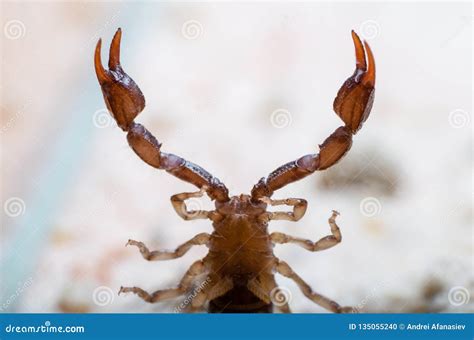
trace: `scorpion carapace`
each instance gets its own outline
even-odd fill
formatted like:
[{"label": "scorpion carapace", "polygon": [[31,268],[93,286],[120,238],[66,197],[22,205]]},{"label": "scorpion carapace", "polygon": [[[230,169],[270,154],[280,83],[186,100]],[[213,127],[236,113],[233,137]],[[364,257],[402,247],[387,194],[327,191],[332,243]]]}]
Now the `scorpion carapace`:
[{"label": "scorpion carapace", "polygon": [[[185,311],[198,311],[206,309],[210,312],[272,312],[274,307],[285,313],[290,311],[287,301],[275,301],[274,297],[280,293],[275,278],[275,272],[293,280],[305,296],[331,312],[355,312],[352,307],[342,307],[337,303],[313,291],[309,285],[291,269],[289,265],[275,256],[272,250],[275,244],[293,243],[313,252],[328,249],[341,242],[341,233],[335,221],[338,214],[335,210],[329,219],[331,234],[315,242],[277,232],[269,233],[267,227],[270,220],[298,221],[304,216],[307,206],[306,200],[294,198],[282,199],[270,199],[275,191],[316,171],[330,168],[345,155],[352,145],[352,138],[369,116],[374,97],[375,71],[374,57],[368,44],[362,42],[353,30],[352,37],[355,46],[356,68],[352,76],[345,81],[335,98],[333,108],[344,124],[333,132],[319,147],[319,153],[305,155],[278,168],[256,184],[251,191],[251,195],[229,196],[228,190],[222,182],[201,167],[174,154],[162,152],[160,142],[143,126],[133,121],[145,106],[145,99],[139,87],[123,70],[120,63],[120,52],[121,30],[118,29],[110,45],[108,70],[103,67],[101,61],[101,40],[99,40],[95,52],[95,69],[107,107],[121,129],[126,132],[129,145],[142,160],[155,168],[164,170],[178,178],[194,185],[201,190],[195,192],[175,194],[171,198],[171,202],[178,215],[185,220],[208,219],[212,221],[214,229],[213,234],[201,233],[181,245],[174,251],[151,251],[141,242],[130,240],[126,244],[136,246],[147,261],[169,260],[183,256],[194,245],[206,245],[210,250],[204,258],[193,263],[184,275],[176,288],[160,290],[149,293],[138,287],[121,287],[119,293],[131,292],[148,302],[153,303],[193,293],[192,299]],[[185,201],[190,198],[200,197],[205,194],[216,203],[213,211],[188,211]],[[267,206],[289,205],[292,211],[268,212]],[[198,281],[205,282],[197,289],[193,289]]]}]

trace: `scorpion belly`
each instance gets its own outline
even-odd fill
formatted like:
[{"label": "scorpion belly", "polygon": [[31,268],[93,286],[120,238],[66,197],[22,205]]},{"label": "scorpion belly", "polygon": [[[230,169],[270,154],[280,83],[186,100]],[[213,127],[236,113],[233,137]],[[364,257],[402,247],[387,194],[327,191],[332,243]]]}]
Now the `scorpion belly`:
[{"label": "scorpion belly", "polygon": [[272,272],[275,260],[269,235],[267,231],[267,224],[258,220],[256,216],[237,215],[229,216],[214,224],[215,230],[211,236],[208,254],[205,261],[209,262],[210,270],[221,280],[231,280],[232,288],[222,295],[210,301],[209,306],[209,312],[214,313],[272,313],[272,303],[267,299],[262,299],[249,289],[249,281],[261,276],[273,276]]}]

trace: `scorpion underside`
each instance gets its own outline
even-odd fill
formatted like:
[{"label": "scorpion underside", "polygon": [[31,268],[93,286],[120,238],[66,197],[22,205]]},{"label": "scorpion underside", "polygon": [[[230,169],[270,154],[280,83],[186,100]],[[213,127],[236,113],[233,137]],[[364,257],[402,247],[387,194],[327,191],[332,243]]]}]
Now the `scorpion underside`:
[{"label": "scorpion underside", "polygon": [[[145,108],[145,99],[136,83],[123,71],[119,60],[121,33],[119,28],[111,42],[108,69],[103,68],[101,60],[101,39],[97,45],[95,52],[95,69],[107,107],[122,130],[126,132],[129,145],[142,160],[155,168],[164,170],[176,177],[192,184],[201,189],[196,192],[175,194],[171,198],[172,206],[184,220],[207,219],[212,220],[214,229],[212,234],[200,233],[171,252],[165,251],[151,251],[141,242],[130,240],[126,244],[136,246],[146,260],[153,261],[174,259],[182,256],[194,245],[206,245],[209,249],[207,256],[191,265],[176,288],[155,291],[151,294],[138,287],[121,287],[119,292],[133,292],[146,301],[152,303],[189,294],[197,282],[201,281],[200,289],[194,288],[193,297],[185,311],[200,311],[207,306],[209,312],[272,312],[274,307],[283,312],[291,312],[276,283],[274,274],[278,273],[293,280],[307,297],[327,310],[338,313],[357,311],[351,307],[343,307],[324,296],[312,291],[311,287],[284,262],[273,255],[274,244],[294,243],[312,252],[328,249],[341,242],[341,234],[335,220],[338,214],[335,210],[329,219],[331,234],[315,242],[276,232],[268,233],[268,222],[272,220],[298,221],[306,213],[307,200],[294,198],[274,200],[270,198],[275,191],[316,171],[329,168],[342,158],[352,146],[352,137],[360,128],[369,115],[373,103],[375,80],[375,63],[370,47],[366,42],[362,43],[356,33],[352,32],[356,57],[356,68],[354,74],[344,82],[334,101],[334,110],[345,124],[337,129],[320,145],[319,153],[305,155],[276,169],[267,177],[261,179],[253,188],[250,195],[230,196],[226,186],[204,169],[176,155],[162,152],[160,143],[144,126],[134,122],[135,117]],[[215,202],[215,211],[188,211],[185,201],[190,198],[200,197],[206,194]],[[267,212],[268,205],[273,206],[284,205],[292,207],[292,211]]]}]

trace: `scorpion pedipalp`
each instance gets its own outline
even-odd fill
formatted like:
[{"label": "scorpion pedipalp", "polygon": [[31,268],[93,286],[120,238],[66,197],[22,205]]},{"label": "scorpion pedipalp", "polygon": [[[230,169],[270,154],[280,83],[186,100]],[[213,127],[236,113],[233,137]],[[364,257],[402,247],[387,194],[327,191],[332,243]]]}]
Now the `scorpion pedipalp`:
[{"label": "scorpion pedipalp", "polygon": [[127,131],[134,119],[145,107],[145,99],[139,87],[123,70],[119,62],[120,51],[121,29],[119,28],[115,34],[110,47],[109,64],[109,70],[104,69],[101,60],[101,40],[99,40],[96,47],[94,60],[97,77],[100,84],[106,105],[119,126],[122,130]]},{"label": "scorpion pedipalp", "polygon": [[374,97],[375,75],[375,64],[373,55],[369,46],[366,42],[362,43],[358,35],[352,30],[352,37],[355,45],[356,63],[356,68],[352,76],[346,80],[340,89],[334,101],[333,107],[338,116],[343,120],[345,124],[351,131],[353,135],[361,128],[363,123],[367,120],[373,104]]},{"label": "scorpion pedipalp", "polygon": [[375,88],[375,63],[373,54],[367,42],[362,43],[358,35],[352,30],[352,38],[355,46],[356,68],[354,72],[341,86],[334,101],[333,108],[336,113],[343,121],[345,125],[336,129],[319,147],[319,153],[305,155],[294,161],[285,164],[279,167],[255,185],[252,191],[252,200],[256,202],[263,197],[270,197],[274,192],[290,183],[297,181],[319,170],[325,170],[337,163],[349,150],[352,145],[352,138],[362,126],[369,116],[373,104]]},{"label": "scorpion pedipalp", "polygon": [[127,139],[131,148],[146,163],[158,169],[164,170],[176,177],[200,188],[205,188],[208,195],[211,199],[223,202],[229,200],[227,187],[215,177],[200,166],[174,154],[161,152],[161,143],[142,125],[134,122],[135,117],[145,108],[145,99],[140,89],[133,79],[124,72],[120,63],[120,47],[122,32],[119,27],[112,40],[109,53],[108,70],[104,69],[101,59],[101,46],[102,42],[99,38],[95,51],[94,58],[95,70],[103,95],[107,107],[121,129],[127,133]]}]

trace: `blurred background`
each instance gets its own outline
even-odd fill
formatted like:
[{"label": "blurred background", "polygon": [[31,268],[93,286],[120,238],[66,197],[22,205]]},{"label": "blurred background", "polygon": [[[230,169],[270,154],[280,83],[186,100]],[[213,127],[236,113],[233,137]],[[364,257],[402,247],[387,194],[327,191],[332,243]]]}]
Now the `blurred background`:
[{"label": "blurred background", "polygon": [[[274,221],[269,228],[315,241],[331,232],[327,222],[333,208],[341,213],[338,222],[343,234],[342,243],[327,251],[313,254],[293,245],[276,245],[275,254],[286,261],[317,291],[344,305],[354,305],[364,312],[474,312],[472,201],[472,8],[470,3],[238,3],[82,2],[2,2],[1,71],[1,285],[0,310],[18,312],[173,312],[180,299],[151,305],[130,294],[117,295],[120,286],[138,286],[149,291],[175,286],[191,263],[206,255],[206,247],[195,247],[179,260],[147,263],[134,247],[123,247],[129,238],[142,241],[151,249],[173,249],[199,232],[212,232],[209,221],[184,221],[175,214],[168,198],[174,194],[196,188],[143,163],[127,145],[125,135],[107,113],[93,68],[93,50],[99,37],[103,37],[103,61],[108,59],[108,45],[118,27],[123,28],[121,64],[144,92],[148,105],[138,118],[163,144],[162,151],[173,152],[202,166],[226,183],[232,194],[248,193],[257,180],[288,161],[318,150],[318,145],[342,123],[332,110],[332,102],[343,81],[352,74],[355,64],[350,29],[354,29],[371,44],[377,63],[377,87],[374,108],[348,155],[337,166],[279,190],[274,198],[302,197],[310,203],[305,217],[297,223]],[[326,312],[304,297],[293,282],[279,276],[276,281],[287,291],[293,312]],[[196,203],[205,210],[213,205],[206,196]]]}]

